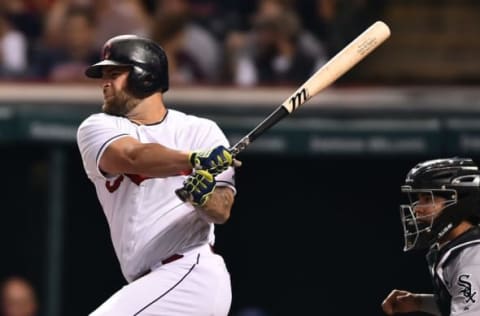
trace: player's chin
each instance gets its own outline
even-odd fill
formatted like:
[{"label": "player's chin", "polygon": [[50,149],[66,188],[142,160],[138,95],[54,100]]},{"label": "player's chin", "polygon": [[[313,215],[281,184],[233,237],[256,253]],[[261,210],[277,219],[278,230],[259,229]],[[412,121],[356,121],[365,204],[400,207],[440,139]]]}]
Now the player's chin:
[{"label": "player's chin", "polygon": [[114,102],[115,98],[115,96],[113,94],[105,93],[104,92],[103,97],[105,103],[109,103]]},{"label": "player's chin", "polygon": [[104,93],[104,103],[102,107],[102,110],[105,112],[110,112],[114,110],[117,106],[116,98],[112,95],[105,95]]},{"label": "player's chin", "polygon": [[123,114],[124,111],[120,111],[122,110],[115,106],[110,102],[110,104],[106,99],[104,103],[102,106],[102,110],[104,113],[119,116],[123,116],[124,112]]}]

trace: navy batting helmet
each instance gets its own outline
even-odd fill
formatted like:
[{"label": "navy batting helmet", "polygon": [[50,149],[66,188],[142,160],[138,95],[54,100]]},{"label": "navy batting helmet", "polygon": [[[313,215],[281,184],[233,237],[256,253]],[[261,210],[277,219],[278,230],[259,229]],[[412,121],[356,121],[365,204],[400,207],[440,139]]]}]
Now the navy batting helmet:
[{"label": "navy batting helmet", "polygon": [[102,52],[102,61],[88,67],[85,72],[86,76],[93,78],[102,78],[102,68],[105,66],[129,66],[131,69],[128,79],[128,88],[133,95],[140,98],[146,97],[158,91],[164,92],[168,90],[169,85],[168,72],[168,63],[166,55],[163,49],[152,40],[134,35],[120,35],[110,39],[104,44]]}]

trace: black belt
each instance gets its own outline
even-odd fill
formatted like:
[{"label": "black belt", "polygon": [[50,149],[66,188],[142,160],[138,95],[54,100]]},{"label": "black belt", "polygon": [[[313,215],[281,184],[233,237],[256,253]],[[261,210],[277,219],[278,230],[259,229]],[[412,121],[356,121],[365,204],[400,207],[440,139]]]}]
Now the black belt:
[{"label": "black belt", "polygon": [[[164,265],[172,262],[184,257],[184,255],[178,254],[174,254],[171,256],[166,258],[161,261],[162,265]],[[151,272],[153,271],[150,269],[149,269],[137,276],[134,280],[136,280],[144,276],[145,276]]]},{"label": "black belt", "polygon": [[[162,265],[164,265],[172,262],[182,258],[185,256],[181,254],[174,254],[166,258],[161,261]],[[150,273],[151,271],[150,269],[139,275],[136,279],[137,279],[146,275]],[[210,248],[213,253],[214,253],[214,249],[212,245],[210,245]]]},{"label": "black belt", "polygon": [[[168,264],[169,263],[175,261],[184,257],[184,255],[180,254],[173,254],[173,255],[161,261],[162,265]],[[214,254],[214,250],[212,245],[210,245],[210,249]]]}]

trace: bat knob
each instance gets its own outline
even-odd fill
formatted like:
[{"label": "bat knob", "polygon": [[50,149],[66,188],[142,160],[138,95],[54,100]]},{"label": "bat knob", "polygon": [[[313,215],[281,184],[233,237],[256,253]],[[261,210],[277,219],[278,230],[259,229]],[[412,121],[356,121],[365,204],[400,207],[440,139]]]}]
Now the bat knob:
[{"label": "bat knob", "polygon": [[240,167],[242,166],[242,162],[240,160],[234,159],[233,162],[233,167],[238,168],[236,167]]},{"label": "bat knob", "polygon": [[188,191],[183,188],[180,188],[175,190],[175,193],[179,199],[180,199],[184,202],[185,202],[189,199],[190,195]]}]

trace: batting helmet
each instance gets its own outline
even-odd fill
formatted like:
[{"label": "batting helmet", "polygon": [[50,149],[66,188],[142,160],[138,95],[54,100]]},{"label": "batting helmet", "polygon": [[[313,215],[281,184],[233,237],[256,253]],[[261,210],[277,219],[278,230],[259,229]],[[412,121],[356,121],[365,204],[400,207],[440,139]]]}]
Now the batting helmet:
[{"label": "batting helmet", "polygon": [[105,66],[127,66],[131,68],[128,78],[127,86],[130,92],[137,97],[142,98],[146,97],[157,91],[166,92],[169,86],[168,71],[168,63],[166,55],[164,51],[161,47],[151,40],[134,35],[120,35],[110,39],[104,44],[102,52],[102,61],[88,67],[85,72],[86,76],[93,78],[102,78],[102,68]]},{"label": "batting helmet", "polygon": [[[405,251],[413,249],[419,249],[428,247],[440,239],[464,220],[477,224],[480,218],[480,172],[477,166],[470,158],[455,158],[430,160],[418,164],[409,171],[404,184],[401,188],[402,192],[408,195],[411,204],[401,205],[401,214],[405,240]],[[434,205],[436,195],[444,198],[441,211],[436,214],[423,215],[416,212],[416,207],[427,206],[418,200],[420,195],[424,196],[430,205]]]}]

